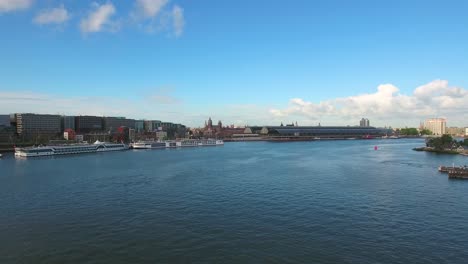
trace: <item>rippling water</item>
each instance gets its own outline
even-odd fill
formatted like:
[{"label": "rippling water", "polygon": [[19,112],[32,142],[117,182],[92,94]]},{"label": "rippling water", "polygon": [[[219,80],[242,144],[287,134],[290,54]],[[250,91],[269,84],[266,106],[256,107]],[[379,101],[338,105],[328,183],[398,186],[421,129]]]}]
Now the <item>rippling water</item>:
[{"label": "rippling water", "polygon": [[[412,148],[423,144],[422,140],[403,140],[331,141],[284,143],[228,143],[222,147],[193,148],[174,150],[132,151],[22,160],[8,156],[0,161],[0,263],[288,263],[468,263],[468,181],[448,180],[446,175],[437,173],[437,165],[468,164],[467,157],[416,152]],[[378,145],[380,150],[374,151],[374,145]]]}]

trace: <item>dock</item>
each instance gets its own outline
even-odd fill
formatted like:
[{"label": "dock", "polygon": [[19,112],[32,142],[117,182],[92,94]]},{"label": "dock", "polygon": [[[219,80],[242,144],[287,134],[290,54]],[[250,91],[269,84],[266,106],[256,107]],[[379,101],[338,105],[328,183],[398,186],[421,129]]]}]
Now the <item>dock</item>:
[{"label": "dock", "polygon": [[449,171],[448,174],[449,179],[468,179],[468,171]]},{"label": "dock", "polygon": [[468,179],[468,166],[456,166],[452,165],[454,166],[439,166],[438,171],[444,173],[448,173],[448,178],[451,179]]}]

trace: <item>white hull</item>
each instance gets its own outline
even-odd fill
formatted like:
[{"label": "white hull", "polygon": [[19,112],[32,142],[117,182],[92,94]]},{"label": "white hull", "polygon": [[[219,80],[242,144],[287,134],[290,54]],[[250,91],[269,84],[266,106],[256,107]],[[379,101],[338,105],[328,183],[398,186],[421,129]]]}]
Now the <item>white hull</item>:
[{"label": "white hull", "polygon": [[132,146],[133,149],[159,149],[166,148],[166,143],[162,142],[136,142],[138,143],[134,143]]},{"label": "white hull", "polygon": [[129,145],[122,144],[104,143],[100,143],[76,145],[58,146],[35,147],[23,148],[19,148],[15,149],[15,157],[24,157],[22,158],[49,156],[62,155],[83,154],[90,153],[105,152],[127,150]]},{"label": "white hull", "polygon": [[178,141],[177,143],[177,147],[194,147],[213,146],[217,146],[224,145],[224,141],[220,140],[188,140],[184,141]]}]

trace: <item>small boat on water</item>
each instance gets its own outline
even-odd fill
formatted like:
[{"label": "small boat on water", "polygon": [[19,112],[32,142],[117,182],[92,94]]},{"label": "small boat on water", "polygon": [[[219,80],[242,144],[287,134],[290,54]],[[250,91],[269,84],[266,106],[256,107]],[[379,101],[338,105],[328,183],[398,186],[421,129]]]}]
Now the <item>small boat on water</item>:
[{"label": "small boat on water", "polygon": [[3,156],[0,152],[0,158],[4,157]]}]

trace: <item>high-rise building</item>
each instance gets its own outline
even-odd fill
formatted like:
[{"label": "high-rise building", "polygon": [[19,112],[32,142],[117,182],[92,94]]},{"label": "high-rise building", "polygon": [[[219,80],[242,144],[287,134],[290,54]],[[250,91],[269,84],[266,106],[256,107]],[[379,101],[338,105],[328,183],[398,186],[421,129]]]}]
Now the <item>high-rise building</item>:
[{"label": "high-rise building", "polygon": [[102,117],[94,116],[76,116],[75,119],[75,127],[76,131],[80,133],[99,132],[103,130],[103,121]]},{"label": "high-rise building", "polygon": [[365,118],[362,118],[360,121],[360,127],[368,127],[370,126],[370,122],[369,119]]},{"label": "high-rise building", "polygon": [[61,117],[58,115],[53,115],[25,113],[16,113],[16,124],[17,134],[24,137],[41,136],[45,136],[49,138],[55,136],[61,132]]},{"label": "high-rise building", "polygon": [[431,119],[427,119],[424,124],[424,128],[430,130],[433,134],[434,135],[441,135],[446,134],[446,119],[442,118],[429,118]]}]

